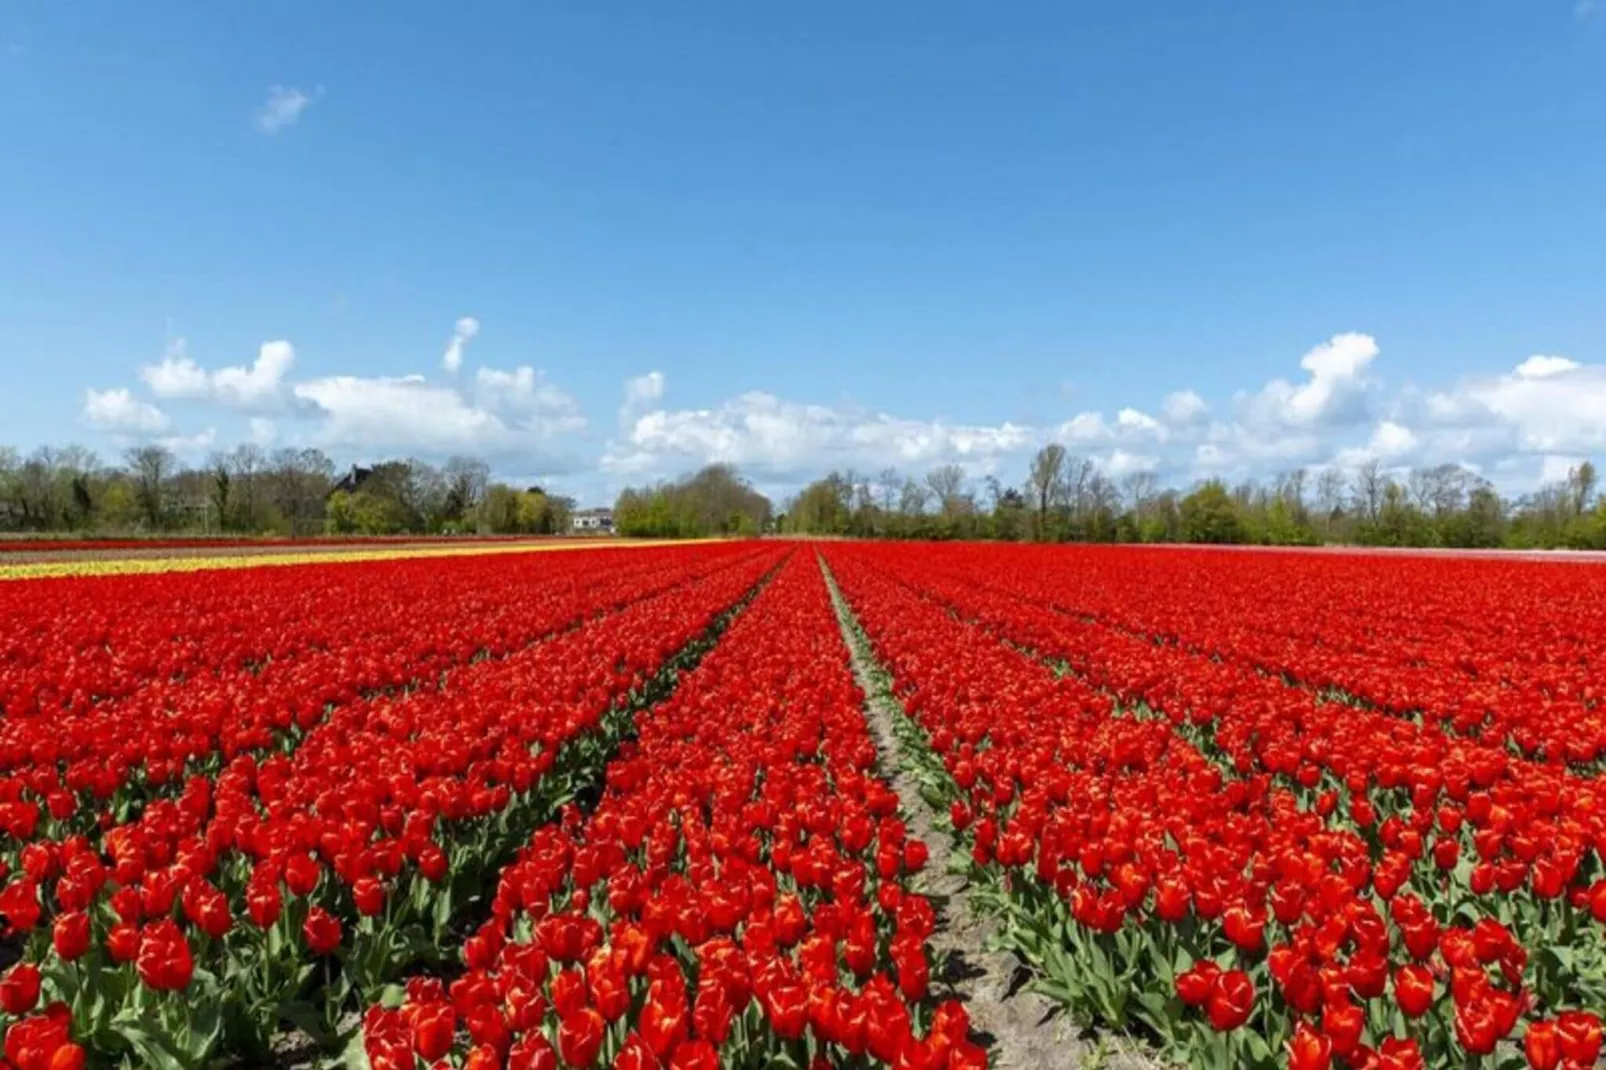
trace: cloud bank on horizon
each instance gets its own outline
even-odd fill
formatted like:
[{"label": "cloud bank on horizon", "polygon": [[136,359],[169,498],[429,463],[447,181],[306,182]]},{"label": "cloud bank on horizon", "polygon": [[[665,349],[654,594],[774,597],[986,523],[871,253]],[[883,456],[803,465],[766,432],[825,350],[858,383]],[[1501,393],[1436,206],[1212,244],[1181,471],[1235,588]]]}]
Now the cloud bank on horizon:
[{"label": "cloud bank on horizon", "polygon": [[[1205,478],[1265,478],[1294,468],[1354,468],[1375,460],[1390,470],[1448,463],[1464,465],[1509,491],[1525,491],[1606,447],[1606,367],[1558,355],[1530,354],[1506,370],[1470,375],[1454,383],[1391,385],[1380,372],[1379,340],[1363,332],[1336,333],[1298,358],[1297,373],[1212,401],[1188,384],[1111,411],[1069,411],[1056,422],[986,424],[785,397],[755,389],[696,407],[672,405],[668,377],[656,369],[624,380],[614,424],[599,444],[580,402],[545,372],[527,364],[508,369],[484,365],[462,375],[468,343],[480,333],[480,321],[467,315],[455,323],[441,362],[445,377],[334,375],[296,377],[296,351],[288,340],[265,341],[251,363],[204,368],[177,339],[158,360],[136,370],[145,397],[126,385],[85,391],[81,422],[119,445],[156,440],[182,453],[206,451],[223,441],[217,422],[245,419],[233,441],[321,447],[341,459],[466,454],[485,456],[500,473],[565,477],[593,494],[607,494],[622,484],[670,478],[710,462],[730,462],[761,486],[782,493],[830,470],[922,472],[942,464],[960,464],[972,478],[994,475],[1011,484],[1022,480],[1029,455],[1051,441],[1090,458],[1112,479],[1146,471],[1179,485]],[[177,405],[200,427],[186,432],[169,409]]]}]

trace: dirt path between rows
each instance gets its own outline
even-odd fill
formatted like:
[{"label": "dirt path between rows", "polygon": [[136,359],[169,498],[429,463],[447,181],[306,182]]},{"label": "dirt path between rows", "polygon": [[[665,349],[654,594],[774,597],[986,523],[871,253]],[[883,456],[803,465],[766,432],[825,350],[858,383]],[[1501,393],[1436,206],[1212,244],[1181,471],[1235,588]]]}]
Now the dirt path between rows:
[{"label": "dirt path between rows", "polygon": [[910,835],[923,841],[929,850],[928,864],[913,882],[914,890],[929,897],[939,916],[931,942],[937,967],[933,978],[938,997],[956,998],[967,1006],[976,1040],[988,1049],[990,1065],[998,1070],[1154,1070],[1162,1064],[1132,1049],[1131,1043],[1102,1036],[1089,1036],[1063,1013],[1063,1007],[1029,988],[1030,969],[1010,952],[991,949],[996,925],[970,901],[970,881],[949,866],[956,847],[910,771],[914,765],[893,727],[905,714],[827,566],[819,561],[859,685],[866,697],[865,713],[880,757],[880,772],[898,794]]}]

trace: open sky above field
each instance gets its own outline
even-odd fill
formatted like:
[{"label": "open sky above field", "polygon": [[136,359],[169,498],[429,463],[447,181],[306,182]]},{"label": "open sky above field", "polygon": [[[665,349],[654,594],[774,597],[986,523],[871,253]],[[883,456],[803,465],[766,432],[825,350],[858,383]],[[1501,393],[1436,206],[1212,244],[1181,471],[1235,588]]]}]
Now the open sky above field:
[{"label": "open sky above field", "polygon": [[342,462],[399,454],[488,456],[499,475],[540,479],[586,501],[711,460],[733,460],[766,489],[786,488],[832,467],[926,469],[950,460],[1018,482],[1032,449],[1057,438],[1117,474],[1150,467],[1173,481],[1378,458],[1391,465],[1462,461],[1518,491],[1606,445],[1606,212],[1606,3],[1588,0],[1069,4],[440,4],[327,5],[291,0],[270,5],[10,4],[0,25],[0,444],[82,441],[107,453],[154,438],[193,458],[239,441],[320,445]]}]

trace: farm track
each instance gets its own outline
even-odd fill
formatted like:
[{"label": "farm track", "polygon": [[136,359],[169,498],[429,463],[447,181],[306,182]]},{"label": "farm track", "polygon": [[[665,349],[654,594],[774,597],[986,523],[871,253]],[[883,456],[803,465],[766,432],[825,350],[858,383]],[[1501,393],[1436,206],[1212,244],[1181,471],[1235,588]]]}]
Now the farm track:
[{"label": "farm track", "polygon": [[938,905],[938,926],[931,943],[940,966],[938,977],[951,995],[966,1004],[978,1041],[988,1048],[990,1065],[1001,1070],[1092,1070],[1147,1070],[1162,1065],[1125,1039],[1087,1033],[1067,1018],[1064,1007],[1031,988],[1031,968],[1012,953],[995,947],[998,919],[972,898],[972,883],[964,872],[966,861],[946,819],[924,796],[916,766],[931,768],[934,760],[923,732],[892,693],[891,678],[878,662],[844,594],[822,557],[819,561],[861,689],[866,696],[866,715],[881,758],[882,774],[896,789],[912,834],[927,845],[931,857],[916,887]]}]

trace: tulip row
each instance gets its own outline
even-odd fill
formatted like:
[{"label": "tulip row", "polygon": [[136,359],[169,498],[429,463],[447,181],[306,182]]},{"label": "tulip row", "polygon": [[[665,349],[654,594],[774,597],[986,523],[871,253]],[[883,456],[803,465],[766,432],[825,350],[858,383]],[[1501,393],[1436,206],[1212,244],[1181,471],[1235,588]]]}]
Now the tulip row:
[{"label": "tulip row", "polygon": [[[130,586],[148,601],[129,610],[147,621],[100,641],[75,631],[73,622],[102,613],[92,584],[24,583],[1,588],[55,592],[57,599],[36,598],[33,644],[68,651],[106,651],[125,686],[98,693],[78,691],[81,700],[48,716],[13,713],[0,720],[0,860],[14,868],[19,848],[33,839],[96,834],[108,814],[117,819],[153,798],[174,795],[192,774],[215,774],[229,758],[290,747],[331,712],[368,694],[437,688],[449,671],[516,652],[590,617],[642,599],[751,557],[751,551],[707,550],[647,551],[643,557],[606,558],[622,567],[609,570],[592,554],[554,555],[548,574],[513,558],[437,565],[440,576],[415,566],[335,566],[259,573],[253,596],[228,604],[242,589],[224,580],[212,580],[203,593],[177,582],[164,601],[149,579]],[[49,665],[33,664],[18,673],[35,681],[33,695],[55,694]],[[48,628],[48,605],[61,614],[60,628]],[[193,610],[181,600],[196,593]],[[151,677],[139,684],[141,666]]]},{"label": "tulip row", "polygon": [[[1591,1010],[1606,1004],[1606,908],[1598,784],[1403,720],[1329,702],[1233,663],[1203,658],[1040,609],[1042,600],[994,597],[986,586],[922,567],[956,555],[944,548],[924,558],[872,547],[832,546],[826,554],[858,616],[941,763],[936,782],[953,797],[952,821],[969,843],[980,874],[993,876],[1017,948],[1043,972],[1045,986],[1087,1015],[1119,1026],[1135,1022],[1192,1065],[1377,1066],[1395,1070],[1503,1052],[1520,1035],[1531,1066],[1593,1066],[1602,1027]],[[1018,648],[1053,653],[1073,670],[1063,675]],[[1481,861],[1461,857],[1460,843],[1471,843]]]},{"label": "tulip row", "polygon": [[519,542],[538,543],[558,540],[551,536],[513,535],[432,536],[428,535],[376,536],[322,536],[312,537],[259,536],[154,538],[0,538],[0,557],[9,554],[80,551],[208,549],[283,547],[315,547],[409,545],[448,545],[457,546]]},{"label": "tulip row", "polygon": [[[285,750],[234,753],[215,775],[190,775],[172,797],[152,797],[125,818],[86,834],[31,842],[20,851],[20,871],[0,895],[8,930],[25,937],[25,960],[0,983],[0,1009],[17,1018],[6,1033],[7,1059],[26,1070],[60,1054],[135,1065],[201,1066],[220,1052],[262,1060],[282,1022],[289,1021],[329,1047],[351,1035],[350,1010],[411,964],[438,958],[506,855],[561,805],[593,787],[610,752],[629,728],[631,706],[659,698],[785,551],[749,548],[681,561],[679,582],[501,657],[462,666],[434,686],[362,696],[333,708]],[[600,605],[617,592],[594,561]]]},{"label": "tulip row", "polygon": [[1606,689],[1600,652],[1606,642],[1606,570],[1539,563],[1266,554],[1091,549],[1066,553],[1020,548],[993,553],[955,546],[935,551],[922,567],[965,584],[984,584],[1000,594],[1047,605],[1122,631],[1288,678],[1320,692],[1336,693],[1398,715],[1420,715],[1466,737],[1515,746],[1527,756],[1599,772],[1606,753]]},{"label": "tulip row", "polygon": [[[1159,645],[1045,609],[1013,594],[1004,597],[976,584],[929,576],[918,582],[927,594],[1017,644],[1055,659],[1129,708],[1165,713],[1230,773],[1267,773],[1286,787],[1314,798],[1331,791],[1330,806],[1342,796],[1350,827],[1379,827],[1385,870],[1402,881],[1420,864],[1419,878],[1444,883],[1464,899],[1463,911],[1488,913],[1504,902],[1520,906],[1511,920],[1526,944],[1552,943],[1569,910],[1598,899],[1606,911],[1606,880],[1591,884],[1606,837],[1606,781],[1510,756],[1500,747],[1448,735],[1432,722],[1422,724],[1331,701],[1234,662],[1201,657],[1171,645]],[[1539,904],[1565,896],[1570,902],[1551,913]],[[1489,809],[1470,801],[1475,791],[1487,796]]]},{"label": "tulip row", "polygon": [[[531,637],[529,620],[551,602],[567,603],[572,615],[627,599],[637,576],[669,583],[694,563],[744,553],[740,546],[655,548],[618,556],[573,552],[548,555],[474,556],[375,562],[307,564],[296,569],[50,580],[0,585],[0,613],[9,625],[0,636],[0,710],[8,720],[94,713],[112,701],[148,690],[166,692],[173,704],[189,699],[182,684],[212,684],[231,695],[265,670],[317,654],[325,660],[305,677],[270,681],[277,690],[296,694],[334,672],[358,667],[375,676],[369,687],[423,678],[479,652],[510,649]],[[618,591],[588,590],[599,584],[619,585]]]},{"label": "tulip row", "polygon": [[466,971],[448,987],[430,978],[410,982],[400,1008],[371,1008],[365,1023],[366,1051],[375,1070],[451,1065],[471,1067],[729,1067],[888,1065],[915,1070],[985,1066],[985,1053],[969,1041],[967,1015],[957,1003],[932,1006],[928,986],[933,907],[906,884],[925,862],[925,846],[905,832],[894,792],[873,771],[876,754],[833,610],[813,554],[798,554],[668,701],[639,714],[639,737],[608,767],[606,792],[589,816],[570,808],[560,821],[539,830],[515,863],[502,872],[490,918],[463,947]]}]

